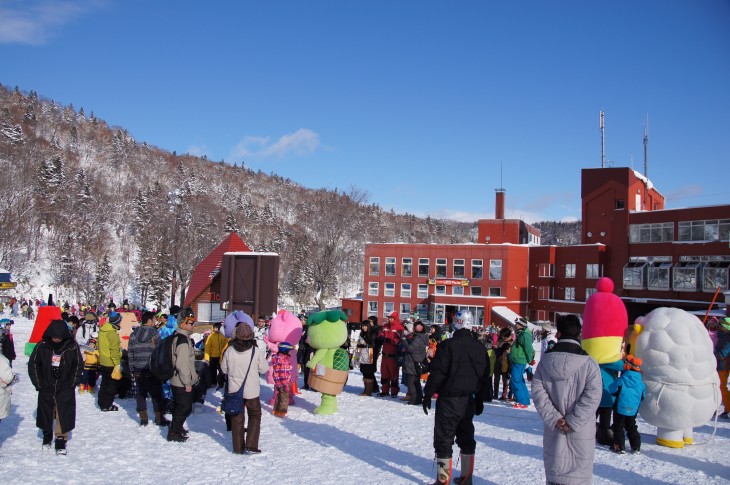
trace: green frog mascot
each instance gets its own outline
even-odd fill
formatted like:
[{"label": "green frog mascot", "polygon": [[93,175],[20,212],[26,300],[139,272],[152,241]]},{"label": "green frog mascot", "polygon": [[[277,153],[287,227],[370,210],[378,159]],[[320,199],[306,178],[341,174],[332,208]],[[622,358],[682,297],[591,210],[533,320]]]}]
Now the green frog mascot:
[{"label": "green frog mascot", "polygon": [[336,395],[342,392],[349,373],[349,358],[347,352],[341,347],[347,338],[347,316],[341,311],[335,310],[333,311],[323,311],[310,315],[307,321],[309,345],[316,350],[313,356],[306,365],[310,370],[308,384],[311,388],[322,393],[321,405],[314,410],[315,414],[329,415],[337,412],[337,404]]}]

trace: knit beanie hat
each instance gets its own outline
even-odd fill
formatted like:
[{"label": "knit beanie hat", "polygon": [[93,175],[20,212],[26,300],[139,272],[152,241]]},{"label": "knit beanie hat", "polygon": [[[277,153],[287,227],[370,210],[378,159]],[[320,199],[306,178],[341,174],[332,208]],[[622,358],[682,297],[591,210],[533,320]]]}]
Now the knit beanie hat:
[{"label": "knit beanie hat", "polygon": [[122,319],[122,317],[120,313],[116,312],[111,312],[108,316],[108,321],[115,329],[119,330]]},{"label": "knit beanie hat", "polygon": [[643,363],[641,358],[635,357],[632,355],[628,354],[625,359],[624,370],[633,370],[639,372],[641,371],[641,367]]},{"label": "knit beanie hat", "polygon": [[248,324],[242,322],[238,324],[235,328],[234,334],[234,338],[240,340],[252,340],[254,337],[254,332]]},{"label": "knit beanie hat", "polygon": [[278,345],[278,349],[280,353],[288,354],[294,347],[289,343],[287,342],[280,342]]}]

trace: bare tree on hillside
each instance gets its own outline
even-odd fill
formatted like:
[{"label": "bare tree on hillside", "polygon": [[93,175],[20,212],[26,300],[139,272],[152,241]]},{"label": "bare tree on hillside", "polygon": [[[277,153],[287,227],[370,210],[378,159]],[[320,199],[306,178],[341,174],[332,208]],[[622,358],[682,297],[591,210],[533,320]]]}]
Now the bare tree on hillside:
[{"label": "bare tree on hillside", "polygon": [[315,296],[315,302],[321,309],[325,309],[325,301],[336,294],[339,284],[339,277],[346,261],[358,252],[356,236],[361,232],[357,226],[360,206],[367,202],[367,192],[352,186],[345,193],[340,194],[334,191],[321,190],[314,193],[312,209],[308,205],[303,206],[305,213],[300,215],[300,219],[308,229],[308,234],[312,241],[310,259]]}]

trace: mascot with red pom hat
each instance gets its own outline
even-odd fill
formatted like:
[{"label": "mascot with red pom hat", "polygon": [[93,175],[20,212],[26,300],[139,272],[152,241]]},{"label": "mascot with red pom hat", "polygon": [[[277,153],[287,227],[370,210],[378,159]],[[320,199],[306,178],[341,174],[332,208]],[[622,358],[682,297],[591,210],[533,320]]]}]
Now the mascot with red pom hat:
[{"label": "mascot with red pom hat", "polygon": [[599,423],[596,433],[596,438],[599,444],[610,446],[613,442],[613,434],[611,430],[611,418],[615,397],[609,392],[609,388],[618,377],[618,373],[623,369],[622,352],[622,346],[628,326],[628,317],[625,305],[613,292],[614,285],[611,279],[604,277],[597,280],[596,291],[586,302],[583,319],[582,336],[582,348],[597,361],[601,370],[603,385],[603,394],[598,410]]}]

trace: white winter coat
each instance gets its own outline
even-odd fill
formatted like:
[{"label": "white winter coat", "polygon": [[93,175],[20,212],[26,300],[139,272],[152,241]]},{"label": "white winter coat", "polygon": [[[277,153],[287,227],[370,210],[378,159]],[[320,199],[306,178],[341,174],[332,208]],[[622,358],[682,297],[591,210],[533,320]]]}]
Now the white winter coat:
[{"label": "white winter coat", "polygon": [[[542,356],[535,372],[532,384],[532,397],[537,411],[544,423],[543,449],[545,473],[547,481],[569,485],[592,483],[595,448],[595,413],[602,397],[602,380],[599,367],[595,360],[583,352],[578,341],[561,339],[553,349]],[[573,431],[565,433],[556,428],[556,423],[563,416]]]},{"label": "white winter coat", "polygon": [[15,376],[11,368],[8,360],[0,353],[0,419],[6,418],[10,413],[12,386]]},{"label": "white winter coat", "polygon": [[[256,345],[249,349],[240,353],[232,343],[226,348],[220,363],[221,369],[227,376],[229,393],[234,393],[238,391],[245,380],[245,385],[243,395],[244,399],[253,399],[260,396],[260,378],[258,374],[265,374],[269,367],[265,357],[265,353],[260,351]],[[255,354],[252,359],[251,353],[255,348]],[[251,368],[249,373],[249,364]]]}]

